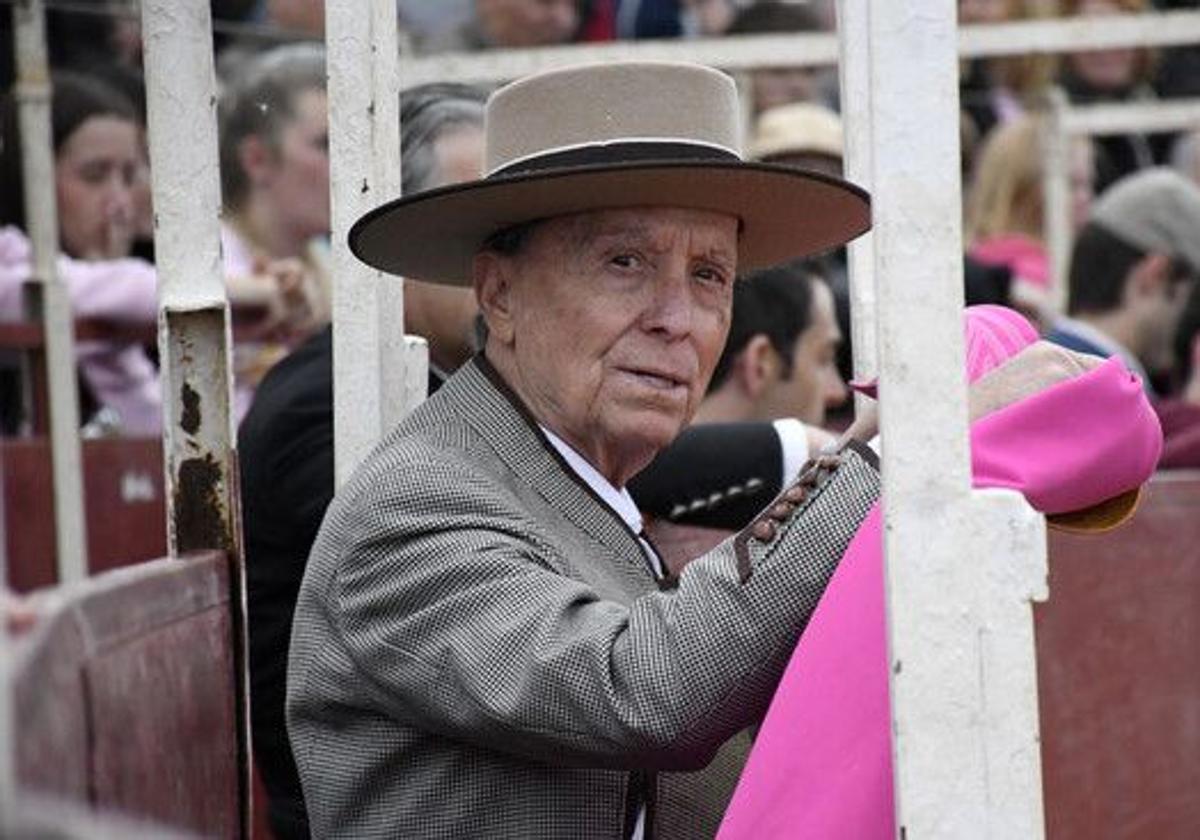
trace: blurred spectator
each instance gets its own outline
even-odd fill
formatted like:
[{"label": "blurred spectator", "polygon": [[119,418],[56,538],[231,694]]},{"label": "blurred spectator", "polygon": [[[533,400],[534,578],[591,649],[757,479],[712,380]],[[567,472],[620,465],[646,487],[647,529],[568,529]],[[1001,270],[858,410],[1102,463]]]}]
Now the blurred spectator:
[{"label": "blurred spectator", "polygon": [[236,310],[251,313],[251,323],[233,350],[238,416],[244,415],[260,377],[292,348],[328,320],[330,301],[323,238],[328,236],[330,221],[328,126],[324,49],[318,44],[298,42],[251,57],[223,90],[219,108],[221,176],[225,214],[221,231],[229,295]]},{"label": "blurred spectator", "polygon": [[1181,134],[1173,146],[1170,159],[1170,165],[1181,174],[1200,185],[1200,128]]},{"label": "blurred spectator", "polygon": [[[153,328],[157,318],[156,273],[148,262],[128,257],[135,230],[134,188],[143,163],[139,124],[133,105],[117,91],[97,79],[64,72],[53,77],[52,138],[60,249],[58,270],[67,287],[75,317],[102,319],[115,323]],[[101,425],[132,435],[158,435],[161,431],[161,399],[156,368],[137,341],[82,341],[76,348],[86,395],[96,404],[84,403],[85,420],[93,406],[105,415]],[[21,166],[21,146],[15,102],[10,95],[4,105],[0,201],[0,281],[0,317],[10,321],[23,319],[22,288],[32,278],[31,249],[25,231],[25,196]]]},{"label": "blurred spectator", "polygon": [[[822,100],[820,77],[815,67],[781,67],[755,68],[751,73],[753,107],[756,114],[789,103]],[[747,7],[735,17],[727,31],[731,35],[808,32],[822,31],[822,21],[818,14],[808,6],[774,0],[767,0]]]},{"label": "blurred spectator", "polygon": [[756,120],[750,146],[750,156],[755,160],[784,164],[820,172],[837,177],[842,176],[843,129],[840,117],[831,109],[817,103],[794,103],[773,108],[761,113]]},{"label": "blurred spectator", "polygon": [[[734,289],[732,317],[726,345],[718,361],[705,399],[701,402],[694,419],[695,423],[732,422],[794,418],[810,426],[823,425],[827,409],[845,403],[848,390],[836,367],[836,352],[842,338],[835,315],[833,297],[827,285],[801,265],[789,265],[757,272],[740,279]],[[822,433],[809,447],[814,451],[832,439]]]},{"label": "blurred spectator", "polygon": [[739,6],[748,5],[744,0],[616,0],[616,27],[618,37],[630,39],[637,38],[711,37],[723,34],[728,30]]},{"label": "blurred spectator", "polygon": [[[1151,84],[1156,68],[1156,53],[1149,49],[1118,48],[1073,53],[1066,56],[1060,81],[1070,100],[1075,104],[1155,99],[1157,94]],[[1118,179],[1137,170],[1166,162],[1174,135],[1134,133],[1097,138],[1093,141],[1096,147],[1097,192],[1101,192]],[[1066,15],[1095,16],[1146,12],[1152,9],[1146,0],[1065,0],[1063,10]]]},{"label": "blurred spectator", "polygon": [[397,7],[400,24],[412,37],[419,41],[424,41],[456,28],[466,23],[473,15],[474,0],[440,0],[433,2],[426,0],[397,0]]},{"label": "blurred spectator", "polygon": [[473,17],[455,29],[432,37],[420,45],[423,52],[453,52],[476,51],[493,47],[502,48],[519,48],[545,46],[568,43],[575,39],[581,26],[581,0],[475,0]]},{"label": "blurred spectator", "polygon": [[[1044,210],[1039,119],[1031,116],[1023,116],[995,129],[988,138],[980,155],[973,181],[968,189],[966,236],[969,256],[982,264],[1007,266],[1012,272],[1011,303],[1044,328],[1050,321],[1053,302],[1051,269],[1044,241]],[[1091,146],[1086,140],[1077,140],[1070,148],[1071,213],[1073,228],[1078,229],[1086,220],[1092,197]]]},{"label": "blurred spectator", "polygon": [[[979,137],[986,136],[993,128],[1022,114],[1054,78],[1056,64],[1054,56],[1043,55],[1002,56],[963,62],[960,86],[960,104]],[[959,25],[990,24],[1050,17],[1055,11],[1054,4],[1043,0],[958,0]]]},{"label": "blurred spectator", "polygon": [[308,39],[320,39],[324,36],[325,16],[324,0],[266,0],[267,22],[287,32],[291,35]]},{"label": "blurred spectator", "polygon": [[1155,168],[1124,178],[1097,200],[1074,245],[1069,272],[1068,318],[1061,319],[1047,338],[1071,349],[1102,356],[1120,355],[1131,370],[1139,374],[1149,391],[1163,390],[1160,377],[1172,369],[1172,343],[1189,290],[1200,273],[1200,187],[1169,169]]},{"label": "blurred spectator", "polygon": [[1200,284],[1193,284],[1179,322],[1174,345],[1177,392],[1172,398],[1158,401],[1155,405],[1163,430],[1164,447],[1159,466],[1163,468],[1200,468]]}]

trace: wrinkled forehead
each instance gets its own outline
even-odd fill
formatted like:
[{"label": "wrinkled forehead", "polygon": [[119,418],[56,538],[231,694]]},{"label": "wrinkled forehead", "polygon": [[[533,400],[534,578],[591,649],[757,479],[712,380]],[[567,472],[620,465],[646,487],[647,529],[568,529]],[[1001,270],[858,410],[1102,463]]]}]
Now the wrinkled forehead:
[{"label": "wrinkled forehead", "polygon": [[677,246],[722,252],[731,260],[736,260],[739,219],[732,214],[686,208],[664,207],[635,207],[587,211],[546,219],[544,226],[558,236],[567,237],[581,247],[608,240],[625,241],[640,241],[649,246],[664,248]]}]

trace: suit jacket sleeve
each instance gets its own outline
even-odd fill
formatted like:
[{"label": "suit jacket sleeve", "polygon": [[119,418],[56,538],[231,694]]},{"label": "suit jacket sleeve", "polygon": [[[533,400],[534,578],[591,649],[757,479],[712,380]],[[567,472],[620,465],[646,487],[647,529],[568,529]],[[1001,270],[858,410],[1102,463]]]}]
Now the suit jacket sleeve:
[{"label": "suit jacket sleeve", "polygon": [[697,424],[688,428],[644,470],[629,483],[629,490],[641,510],[655,517],[677,523],[733,530],[744,527],[780,490],[783,471],[783,455],[778,435],[772,423],[748,423]]},{"label": "suit jacket sleeve", "polygon": [[[724,741],[761,716],[790,653],[850,539],[879,493],[875,466],[856,451],[847,451],[841,467],[826,475],[772,539],[762,542],[741,533],[688,566],[675,590],[650,593],[627,605],[607,599],[569,573],[571,565],[589,558],[567,557],[551,543],[546,528],[466,465],[412,463],[412,481],[367,488],[338,511],[351,535],[334,577],[329,602],[358,679],[366,679],[379,712],[451,738],[543,762],[649,769],[699,769]],[[288,692],[304,691],[301,676]]]}]

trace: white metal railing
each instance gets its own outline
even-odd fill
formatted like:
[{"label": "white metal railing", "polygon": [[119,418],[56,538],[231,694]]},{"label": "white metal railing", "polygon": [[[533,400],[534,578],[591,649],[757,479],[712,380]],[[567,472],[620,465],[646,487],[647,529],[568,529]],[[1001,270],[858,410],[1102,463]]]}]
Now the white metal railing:
[{"label": "white metal railing", "polygon": [[366,14],[358,0],[328,0],[326,10],[329,80],[332,225],[334,354],[335,472],[340,486],[381,437],[411,407],[424,398],[428,356],[425,340],[405,337],[403,329],[403,282],[361,264],[348,249],[347,234],[357,217],[400,194],[400,141],[395,4],[373,3]]},{"label": "white metal railing", "polygon": [[1075,138],[1138,133],[1150,133],[1200,129],[1200,99],[1146,100],[1078,106],[1071,105],[1061,90],[1049,91],[1040,139],[1043,204],[1043,226],[1051,270],[1055,309],[1060,312],[1065,311],[1069,289],[1067,279],[1072,238],[1070,167],[1071,143]]},{"label": "white metal railing", "polygon": [[26,224],[31,246],[31,283],[26,289],[31,312],[43,325],[48,392],[57,575],[60,582],[74,582],[87,576],[87,567],[79,409],[75,361],[74,325],[69,291],[57,272],[59,236],[55,190],[44,187],[54,183],[54,162],[51,135],[51,94],[43,9],[39,0],[13,6],[17,69],[16,94],[19,110]]},{"label": "white metal railing", "polygon": [[[471,53],[448,53],[401,59],[402,84],[407,87],[438,81],[493,83],[514,79],[531,73],[578,63],[635,60],[693,61],[732,71],[772,66],[819,66],[836,64],[839,53],[838,35],[830,33],[800,33],[780,35],[746,35],[689,40],[631,41]],[[957,35],[959,55],[964,58],[1059,52],[1129,46],[1164,47],[1200,42],[1200,11],[1177,11],[1130,15],[1036,20],[994,24],[978,24],[961,27]]]},{"label": "white metal railing", "polygon": [[[961,194],[954,0],[927,0],[917,17],[906,4],[843,0],[843,77],[856,81],[843,95],[868,97],[866,103],[844,102],[851,171],[868,173],[873,199],[873,251],[881,405],[885,569],[897,827],[902,838],[1038,838],[1043,831],[1031,598],[1044,595],[1045,523],[1016,492],[971,490],[962,310]],[[857,298],[864,278],[851,277]]]}]

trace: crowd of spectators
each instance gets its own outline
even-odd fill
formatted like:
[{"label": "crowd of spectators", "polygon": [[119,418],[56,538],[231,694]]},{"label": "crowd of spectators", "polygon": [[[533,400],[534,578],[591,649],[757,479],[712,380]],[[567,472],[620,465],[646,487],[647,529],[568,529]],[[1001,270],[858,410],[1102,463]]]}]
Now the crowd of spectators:
[{"label": "crowd of spectators", "polygon": [[[212,0],[220,90],[220,152],[223,198],[222,243],[235,327],[234,366],[238,417],[249,409],[257,384],[272,366],[329,322],[332,279],[329,274],[328,105],[325,93],[324,12],[322,0]],[[54,76],[56,189],[62,270],[78,316],[140,326],[150,336],[155,322],[155,277],[140,33],[134,2],[95,0],[48,10],[47,31]],[[1137,101],[1191,95],[1200,90],[1200,48],[1108,49],[1064,55],[1003,56],[962,62],[961,68],[965,282],[967,302],[1005,303],[1024,311],[1047,333],[1056,327],[1058,291],[1043,236],[1041,107],[1054,84],[1074,103]],[[402,51],[411,54],[548,46],[620,39],[699,38],[835,30],[834,0],[396,0]],[[747,135],[750,156],[840,174],[842,137],[836,72],[831,67],[758,67],[741,81],[749,101]],[[95,434],[154,435],[160,422],[153,345],[130,334],[118,341],[81,343],[79,355],[85,421]],[[1073,228],[1083,227],[1093,198],[1130,173],[1168,164],[1190,179],[1200,178],[1197,132],[1139,133],[1073,141],[1069,155]],[[0,243],[0,313],[7,321],[27,317],[20,295],[30,276],[14,100],[10,93],[5,104]],[[1196,5],[1163,0],[959,0],[960,23],[979,25],[1067,16],[1115,15]],[[415,286],[410,319],[439,335],[431,349],[436,364],[449,370],[471,352],[471,337],[460,327],[475,311],[467,296],[449,301]],[[849,377],[849,302],[844,254],[831,254],[804,267],[833,295],[842,342],[838,355],[840,374]],[[0,365],[6,433],[29,428],[19,411],[11,366]],[[1190,360],[1181,356],[1155,377],[1164,394],[1186,399]],[[4,17],[0,76],[10,90],[14,80],[11,23]],[[467,172],[477,166],[477,138],[457,151]]]}]

